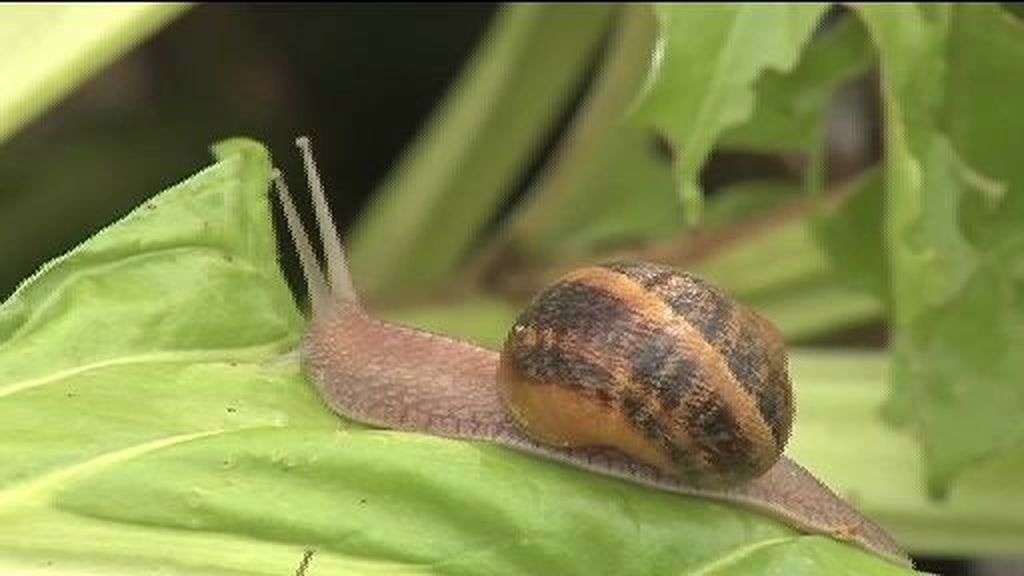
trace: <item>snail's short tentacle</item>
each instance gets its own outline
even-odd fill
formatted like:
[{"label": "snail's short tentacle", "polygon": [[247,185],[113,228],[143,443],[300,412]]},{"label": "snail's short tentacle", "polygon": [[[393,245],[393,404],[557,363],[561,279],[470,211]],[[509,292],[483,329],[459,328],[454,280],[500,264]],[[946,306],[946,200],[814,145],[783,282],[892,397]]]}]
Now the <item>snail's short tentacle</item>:
[{"label": "snail's short tentacle", "polygon": [[344,301],[357,302],[357,297],[350,276],[342,244],[337,235],[336,228],[315,163],[308,137],[303,136],[296,139],[296,144],[300,150],[313,203],[315,214],[326,262],[327,279],[332,296]]},{"label": "snail's short tentacle", "polygon": [[329,297],[328,286],[308,237],[299,217],[280,170],[275,169],[272,176],[275,189],[283,208],[289,233],[300,260],[314,316],[323,314],[328,311]]}]

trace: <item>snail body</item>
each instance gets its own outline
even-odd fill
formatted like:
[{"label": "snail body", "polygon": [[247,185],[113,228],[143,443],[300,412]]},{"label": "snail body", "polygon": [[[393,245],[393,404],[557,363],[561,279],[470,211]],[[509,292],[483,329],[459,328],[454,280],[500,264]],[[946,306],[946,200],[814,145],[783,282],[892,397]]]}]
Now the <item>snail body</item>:
[{"label": "snail body", "polygon": [[732,503],[766,513],[798,529],[849,541],[901,565],[910,562],[891,538],[782,453],[791,430],[793,403],[783,340],[771,324],[698,278],[650,263],[622,262],[575,271],[536,296],[513,325],[501,354],[465,342],[379,320],[368,313],[358,302],[306,140],[299,138],[325,253],[326,273],[319,266],[279,173],[274,178],[310,293],[312,313],[302,353],[303,363],[325,403],[339,415],[371,426],[492,443],[554,461],[668,491]]}]

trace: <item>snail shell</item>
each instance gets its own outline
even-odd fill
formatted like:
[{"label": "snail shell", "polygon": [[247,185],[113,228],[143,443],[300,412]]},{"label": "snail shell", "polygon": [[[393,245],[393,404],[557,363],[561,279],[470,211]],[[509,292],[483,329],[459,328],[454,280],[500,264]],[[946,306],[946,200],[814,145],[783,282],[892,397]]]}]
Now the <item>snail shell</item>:
[{"label": "snail shell", "polygon": [[781,337],[771,324],[704,281],[663,266],[639,262],[623,262],[576,271],[539,294],[522,313],[510,331],[502,353],[497,379],[501,400],[527,434],[546,443],[565,447],[610,446],[694,486],[730,486],[764,474],[781,455],[791,430],[793,406],[786,356]]}]

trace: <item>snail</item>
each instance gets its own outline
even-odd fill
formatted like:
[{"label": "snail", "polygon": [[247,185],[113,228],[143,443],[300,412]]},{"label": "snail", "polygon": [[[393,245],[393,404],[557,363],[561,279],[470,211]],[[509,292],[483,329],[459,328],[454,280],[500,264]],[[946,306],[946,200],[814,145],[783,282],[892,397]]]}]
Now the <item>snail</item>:
[{"label": "snail", "polygon": [[903,566],[912,565],[908,557],[888,534],[845,502],[783,453],[790,431],[794,408],[783,338],[770,323],[709,283],[661,265],[625,261],[575,270],[537,295],[512,325],[501,354],[459,340],[379,320],[361,306],[353,285],[307,138],[298,139],[324,253],[325,268],[320,267],[279,170],[272,176],[309,293],[311,316],[302,350],[302,363],[326,405],[340,416],[371,426],[489,443],[654,488],[729,503],[764,513],[799,530],[846,541]]}]

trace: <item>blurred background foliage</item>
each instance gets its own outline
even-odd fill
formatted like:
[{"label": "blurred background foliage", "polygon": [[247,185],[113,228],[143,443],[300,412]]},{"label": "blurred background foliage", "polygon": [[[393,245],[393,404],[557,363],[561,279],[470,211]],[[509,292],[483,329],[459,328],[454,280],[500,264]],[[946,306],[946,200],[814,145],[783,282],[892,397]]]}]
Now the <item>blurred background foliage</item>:
[{"label": "blurred background foliage", "polygon": [[[373,304],[389,317],[497,346],[517,308],[545,283],[583,262],[629,256],[665,262],[706,275],[777,322],[794,347],[794,355],[822,386],[806,393],[805,430],[831,421],[851,435],[878,439],[833,452],[830,439],[797,439],[794,448],[922,557],[943,557],[920,565],[948,573],[984,573],[992,567],[953,558],[1021,555],[1024,499],[1024,371],[1017,355],[1024,344],[1024,212],[1021,200],[1020,134],[1024,134],[1024,30],[1014,7],[916,6],[847,9],[822,5],[757,7],[413,5],[213,5],[152,7],[92,26],[64,6],[64,31],[53,17],[33,29],[34,14],[0,11],[0,34],[10,46],[29,46],[34,30],[49,29],[51,43],[81,44],[39,53],[8,51],[0,70],[27,81],[1,87],[0,180],[0,293],[5,297],[35,269],[207,162],[210,143],[239,134],[265,142],[287,174],[300,174],[292,139],[310,134],[351,254],[357,283]],[[295,263],[282,237],[283,260],[301,296]],[[861,388],[848,397],[851,366]]]}]

